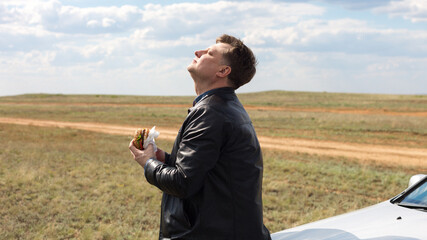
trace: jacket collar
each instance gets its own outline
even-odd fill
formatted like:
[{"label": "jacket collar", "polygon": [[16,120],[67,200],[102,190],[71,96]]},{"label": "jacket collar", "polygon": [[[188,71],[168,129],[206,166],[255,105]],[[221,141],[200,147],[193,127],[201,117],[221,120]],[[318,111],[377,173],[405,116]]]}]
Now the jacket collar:
[{"label": "jacket collar", "polygon": [[221,87],[223,88],[218,88],[209,90],[203,93],[196,97],[194,101],[193,102],[193,106],[194,106],[203,99],[214,94],[229,93],[233,93],[235,92],[233,88],[229,87]]}]

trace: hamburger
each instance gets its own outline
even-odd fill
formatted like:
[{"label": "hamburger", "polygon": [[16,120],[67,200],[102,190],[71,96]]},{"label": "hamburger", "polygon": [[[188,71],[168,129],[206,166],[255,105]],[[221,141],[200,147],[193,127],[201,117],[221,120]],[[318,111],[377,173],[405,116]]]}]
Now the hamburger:
[{"label": "hamburger", "polygon": [[147,138],[149,134],[150,130],[147,128],[140,128],[136,130],[134,135],[133,144],[135,147],[141,150],[145,149],[144,148],[144,142]]}]

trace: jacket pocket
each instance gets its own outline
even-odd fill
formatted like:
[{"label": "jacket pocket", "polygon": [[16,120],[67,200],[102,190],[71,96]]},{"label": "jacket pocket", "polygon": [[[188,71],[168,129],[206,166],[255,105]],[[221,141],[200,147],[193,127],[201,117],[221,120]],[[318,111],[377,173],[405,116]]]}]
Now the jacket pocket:
[{"label": "jacket pocket", "polygon": [[194,223],[192,217],[186,213],[186,209],[192,209],[187,206],[185,208],[184,205],[189,205],[184,203],[184,200],[174,197],[170,195],[166,195],[165,199],[162,202],[162,222],[161,226],[162,232],[164,237],[170,237],[178,235],[182,235],[183,233],[187,233],[191,230]]},{"label": "jacket pocket", "polygon": [[195,225],[198,215],[198,210],[196,206],[192,202],[187,200],[183,200],[184,213],[191,227],[192,227]]}]

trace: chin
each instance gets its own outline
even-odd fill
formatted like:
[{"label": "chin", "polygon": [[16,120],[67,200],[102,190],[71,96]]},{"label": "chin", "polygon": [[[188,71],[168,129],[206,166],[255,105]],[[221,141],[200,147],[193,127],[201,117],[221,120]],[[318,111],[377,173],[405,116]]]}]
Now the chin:
[{"label": "chin", "polygon": [[194,73],[195,71],[195,67],[193,65],[189,65],[187,68],[187,71],[191,73]]}]

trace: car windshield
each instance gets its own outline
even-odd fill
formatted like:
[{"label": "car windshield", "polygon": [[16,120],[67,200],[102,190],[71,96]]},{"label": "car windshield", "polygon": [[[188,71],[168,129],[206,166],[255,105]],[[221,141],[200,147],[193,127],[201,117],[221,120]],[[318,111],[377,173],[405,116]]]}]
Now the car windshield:
[{"label": "car windshield", "polygon": [[407,195],[400,201],[399,205],[404,206],[410,207],[411,206],[417,206],[425,208],[427,208],[427,181],[425,181],[415,189],[412,191]]}]

